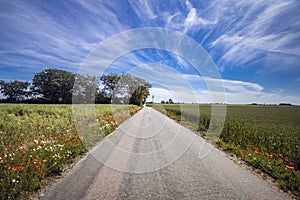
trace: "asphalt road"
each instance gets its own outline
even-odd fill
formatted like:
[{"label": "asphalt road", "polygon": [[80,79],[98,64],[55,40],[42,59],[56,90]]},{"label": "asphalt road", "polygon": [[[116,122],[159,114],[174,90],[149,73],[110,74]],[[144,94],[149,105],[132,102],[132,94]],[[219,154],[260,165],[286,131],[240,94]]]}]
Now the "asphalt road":
[{"label": "asphalt road", "polygon": [[45,194],[41,199],[55,199],[59,200],[76,199],[266,199],[290,199],[289,196],[242,167],[235,164],[221,151],[215,148],[200,137],[151,108],[145,108],[123,123],[115,132],[105,139],[76,164],[72,171],[57,183],[47,188]]}]

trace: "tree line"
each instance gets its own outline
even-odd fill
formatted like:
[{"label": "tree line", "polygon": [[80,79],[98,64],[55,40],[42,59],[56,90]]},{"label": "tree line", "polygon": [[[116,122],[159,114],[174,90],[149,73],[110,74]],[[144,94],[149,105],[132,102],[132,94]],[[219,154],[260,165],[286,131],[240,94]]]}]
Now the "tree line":
[{"label": "tree line", "polygon": [[31,82],[15,80],[7,82],[0,80],[0,90],[4,98],[1,99],[1,102],[14,103],[45,103],[58,104],[81,103],[95,103],[110,104],[110,103],[143,105],[150,92],[149,91],[151,85],[143,79],[127,74],[113,74],[98,76],[83,75],[69,72],[64,70],[56,69],[47,69],[35,74]]}]

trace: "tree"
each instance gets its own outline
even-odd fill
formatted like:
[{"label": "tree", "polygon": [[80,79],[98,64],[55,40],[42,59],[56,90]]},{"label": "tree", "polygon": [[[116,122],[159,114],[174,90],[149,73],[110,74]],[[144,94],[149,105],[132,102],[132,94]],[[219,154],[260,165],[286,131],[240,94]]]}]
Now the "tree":
[{"label": "tree", "polygon": [[41,96],[44,100],[45,102],[52,103],[71,103],[72,101],[72,92],[75,79],[75,74],[72,73],[67,71],[55,69],[47,69],[43,71],[34,75],[33,82],[32,91],[33,91],[35,95]]},{"label": "tree", "polygon": [[170,104],[174,104],[173,100],[171,99],[169,99],[168,102]]},{"label": "tree", "polygon": [[165,101],[163,100],[162,99],[161,104],[165,104]]},{"label": "tree", "polygon": [[135,77],[129,74],[125,74],[119,75],[115,74],[112,74],[108,75],[103,75],[100,79],[102,82],[102,92],[110,102],[115,103],[128,103],[138,105],[142,105],[145,101],[148,95],[150,94],[149,89],[152,86],[144,80],[140,78]]},{"label": "tree", "polygon": [[129,103],[132,104],[140,106],[145,103],[146,99],[150,94],[149,89],[151,86],[149,83],[142,79],[137,77],[135,77],[129,74],[122,74],[118,84],[117,85],[117,92],[120,96],[124,96],[124,100]]},{"label": "tree", "polygon": [[116,92],[115,90],[120,79],[120,78],[121,77],[116,74],[111,74],[109,75],[105,75],[101,76],[100,80],[101,80],[103,86],[102,91],[102,92],[109,100],[111,103],[111,100],[115,98]]},{"label": "tree", "polygon": [[6,82],[2,80],[0,82],[0,89],[1,93],[5,96],[8,102],[19,102],[23,100],[27,97],[28,97],[30,93],[29,94],[28,88],[30,84],[29,82],[24,82],[15,80],[15,81]]},{"label": "tree", "polygon": [[78,74],[77,74],[75,78],[75,83],[73,89],[73,102],[76,103],[94,103],[95,101],[96,93],[98,93],[99,79],[98,77],[85,75],[86,76]]}]

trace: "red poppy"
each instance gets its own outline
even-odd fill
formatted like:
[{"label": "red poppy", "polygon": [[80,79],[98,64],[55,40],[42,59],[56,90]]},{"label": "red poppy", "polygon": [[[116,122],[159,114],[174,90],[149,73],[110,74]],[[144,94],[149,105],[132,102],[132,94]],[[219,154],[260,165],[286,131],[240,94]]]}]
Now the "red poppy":
[{"label": "red poppy", "polygon": [[2,153],[1,152],[0,157],[4,157],[4,154]]},{"label": "red poppy", "polygon": [[290,171],[294,172],[295,170],[293,166],[288,166],[287,164],[286,169],[292,170]]},{"label": "red poppy", "polygon": [[273,155],[272,154],[268,154],[268,158],[271,158],[269,159],[273,158]]},{"label": "red poppy", "polygon": [[22,166],[18,166],[18,170],[22,171],[23,169],[24,171],[24,167]]},{"label": "red poppy", "polygon": [[41,165],[40,167],[40,165],[36,165],[34,166],[36,170],[40,170]]},{"label": "red poppy", "polygon": [[286,157],[283,159],[287,162],[289,162],[289,158],[287,157]]},{"label": "red poppy", "polygon": [[11,169],[14,171],[18,170],[18,167],[12,167]]},{"label": "red poppy", "polygon": [[284,156],[282,154],[278,154],[279,158],[280,157]]},{"label": "red poppy", "polygon": [[258,148],[256,147],[253,148],[254,151],[258,151]]},{"label": "red poppy", "polygon": [[0,180],[0,184],[3,184],[4,182],[1,178]]},{"label": "red poppy", "polygon": [[281,163],[283,163],[283,160],[281,159],[278,161]]},{"label": "red poppy", "polygon": [[24,153],[22,153],[22,157],[25,157],[27,155],[24,151]]}]

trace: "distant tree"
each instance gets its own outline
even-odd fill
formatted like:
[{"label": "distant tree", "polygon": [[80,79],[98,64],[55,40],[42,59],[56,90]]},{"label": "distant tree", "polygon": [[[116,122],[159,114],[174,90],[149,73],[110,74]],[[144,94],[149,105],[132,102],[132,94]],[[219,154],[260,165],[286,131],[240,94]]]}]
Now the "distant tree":
[{"label": "distant tree", "polygon": [[100,79],[98,77],[85,75],[86,76],[78,74],[75,77],[75,83],[73,89],[73,102],[76,103],[94,103],[95,101],[97,91],[98,93],[98,88]]},{"label": "distant tree", "polygon": [[174,104],[173,100],[171,99],[169,99],[168,102],[170,104]]},{"label": "distant tree", "polygon": [[149,83],[144,80],[140,78],[135,77],[131,77],[131,81],[129,83],[129,91],[130,97],[129,102],[130,104],[134,104],[139,106],[145,103],[146,99],[150,94],[149,90],[151,86]]},{"label": "distant tree", "polygon": [[101,91],[105,96],[105,97],[109,99],[110,103],[111,101],[111,100],[115,98],[116,94],[116,90],[115,92],[118,83],[120,79],[120,76],[116,74],[111,74],[109,75],[102,75],[100,79],[103,87]]},{"label": "distant tree", "polygon": [[40,96],[42,97],[45,102],[52,103],[71,103],[72,101],[72,92],[75,79],[75,74],[72,73],[64,70],[52,69],[47,69],[34,75],[32,86],[32,90],[35,95]]},{"label": "distant tree", "polygon": [[163,100],[162,99],[161,104],[165,104],[165,101]]},{"label": "distant tree", "polygon": [[30,84],[29,82],[24,82],[16,80],[14,81],[6,82],[2,80],[0,82],[0,89],[1,93],[5,96],[8,102],[18,102],[22,101],[27,97],[31,94],[30,93],[28,90],[28,88]]},{"label": "distant tree", "polygon": [[111,103],[111,99],[107,97],[103,91],[96,91],[95,98],[95,103],[98,104],[109,104]]},{"label": "distant tree", "polygon": [[144,80],[140,78],[138,78],[128,74],[116,75],[118,74],[112,74],[108,75],[103,75],[100,79],[102,83],[102,95],[111,102],[114,103],[128,103],[137,105],[141,105],[145,103],[147,96],[150,94],[149,89],[151,86],[149,83]]}]

